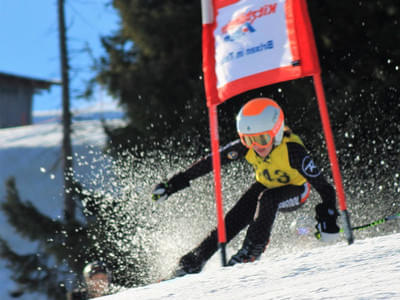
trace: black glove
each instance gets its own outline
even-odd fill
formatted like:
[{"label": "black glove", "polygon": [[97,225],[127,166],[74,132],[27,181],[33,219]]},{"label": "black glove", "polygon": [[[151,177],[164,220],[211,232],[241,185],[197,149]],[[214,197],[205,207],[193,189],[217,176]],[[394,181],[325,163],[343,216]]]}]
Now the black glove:
[{"label": "black glove", "polygon": [[316,236],[323,241],[327,241],[327,242],[336,240],[339,236],[340,229],[337,224],[337,217],[340,215],[335,207],[331,207],[324,203],[321,203],[316,206],[316,218],[317,222],[316,228],[318,232],[317,232]]},{"label": "black glove", "polygon": [[189,182],[183,173],[179,173],[174,176],[167,182],[160,183],[155,186],[152,193],[152,200],[157,202],[161,202],[166,200],[170,195],[190,185]]}]

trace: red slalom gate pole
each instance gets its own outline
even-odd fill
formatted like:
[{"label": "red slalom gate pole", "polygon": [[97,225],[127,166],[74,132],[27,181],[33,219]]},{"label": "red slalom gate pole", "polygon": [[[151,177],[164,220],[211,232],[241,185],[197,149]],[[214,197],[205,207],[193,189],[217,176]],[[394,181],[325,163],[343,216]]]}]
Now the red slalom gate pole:
[{"label": "red slalom gate pole", "polygon": [[324,132],[329,157],[331,165],[334,182],[336,187],[339,204],[344,224],[344,231],[349,244],[352,244],[354,241],[353,233],[351,227],[349,214],[347,210],[345,195],[343,187],[341,175],[337,158],[335,145],[333,136],[330,124],[329,116],[326,103],[325,95],[320,73],[313,75],[313,80],[318,102],[319,109]]},{"label": "red slalom gate pole", "polygon": [[226,235],[224,215],[222,199],[221,176],[221,168],[219,148],[218,120],[217,107],[219,100],[216,84],[217,80],[215,70],[215,53],[213,32],[216,26],[214,13],[213,0],[201,0],[202,14],[202,38],[203,66],[204,80],[209,116],[210,133],[211,139],[212,159],[214,174],[214,184],[216,200],[216,205],[218,236],[218,241],[221,252],[222,266],[227,266],[226,251]]},{"label": "red slalom gate pole", "polygon": [[224,217],[222,196],[221,177],[221,169],[219,147],[218,121],[217,106],[215,105],[210,105],[209,108],[209,116],[210,130],[211,140],[212,154],[212,158],[214,173],[214,182],[216,201],[216,207],[218,227],[218,237],[219,245],[221,252],[222,265],[225,266],[227,265],[226,252],[226,233]]}]

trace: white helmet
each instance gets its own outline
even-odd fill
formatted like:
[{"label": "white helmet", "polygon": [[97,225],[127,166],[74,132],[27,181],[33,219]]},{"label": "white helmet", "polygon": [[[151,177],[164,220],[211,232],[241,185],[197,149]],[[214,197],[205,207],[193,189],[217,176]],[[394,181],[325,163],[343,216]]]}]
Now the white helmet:
[{"label": "white helmet", "polygon": [[282,110],[274,100],[267,98],[255,98],[246,103],[241,109],[237,117],[237,130],[242,142],[246,147],[250,148],[255,144],[261,147],[269,147],[273,141],[276,146],[282,142],[284,128],[284,115]]}]

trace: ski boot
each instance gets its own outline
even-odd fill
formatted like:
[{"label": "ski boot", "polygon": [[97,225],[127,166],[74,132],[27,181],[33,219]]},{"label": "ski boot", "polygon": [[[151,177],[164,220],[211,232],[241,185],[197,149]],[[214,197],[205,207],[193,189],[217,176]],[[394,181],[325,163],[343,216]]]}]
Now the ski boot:
[{"label": "ski boot", "polygon": [[189,253],[183,256],[180,260],[177,268],[175,271],[175,277],[179,277],[184,276],[188,274],[191,274],[200,273],[202,269],[206,262],[207,261],[203,259],[194,252],[189,252]]},{"label": "ski boot", "polygon": [[267,244],[255,244],[248,240],[245,240],[241,249],[234,255],[231,258],[228,262],[228,266],[232,266],[239,263],[244,263],[253,262],[259,259],[262,253],[265,251]]}]

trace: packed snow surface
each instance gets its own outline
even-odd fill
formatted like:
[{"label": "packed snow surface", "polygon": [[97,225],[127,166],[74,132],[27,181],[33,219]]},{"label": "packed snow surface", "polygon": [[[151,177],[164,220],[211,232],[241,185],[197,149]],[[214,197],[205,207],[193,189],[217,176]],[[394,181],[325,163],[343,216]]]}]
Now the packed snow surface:
[{"label": "packed snow surface", "polygon": [[267,299],[400,299],[400,233],[361,240],[356,240],[354,244],[349,245],[345,242],[303,250],[297,249],[293,253],[282,255],[277,254],[269,255],[267,249],[260,261],[229,267],[219,267],[217,261],[206,267],[202,273],[183,277],[125,291],[98,299],[110,300],[115,299],[121,300],[128,299],[152,300],[161,299],[216,299],[220,300]]}]

